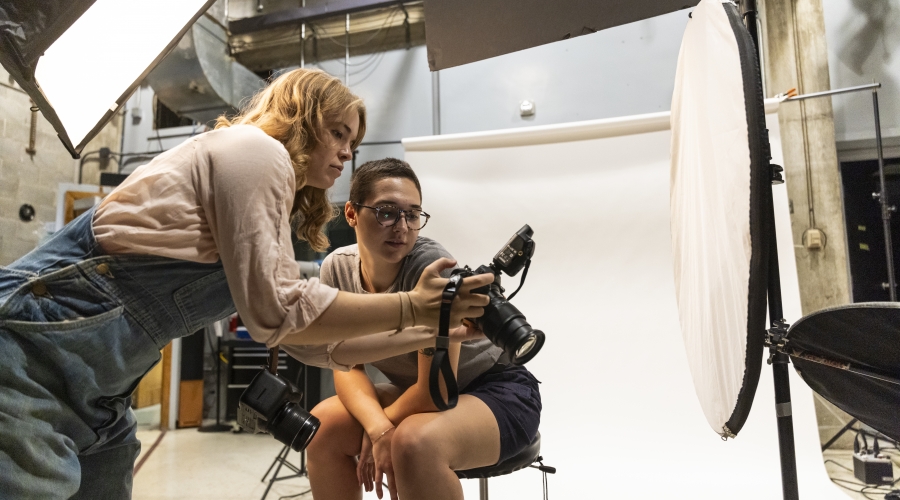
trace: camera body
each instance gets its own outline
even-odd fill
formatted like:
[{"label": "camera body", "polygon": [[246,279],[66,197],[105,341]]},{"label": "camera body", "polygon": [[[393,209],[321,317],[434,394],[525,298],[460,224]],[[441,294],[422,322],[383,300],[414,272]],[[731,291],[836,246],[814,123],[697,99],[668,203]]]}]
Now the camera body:
[{"label": "camera body", "polygon": [[266,370],[261,370],[241,395],[238,406],[237,421],[241,428],[251,433],[271,433],[277,440],[299,452],[307,446],[314,436],[320,424],[319,420],[301,407],[299,403],[303,395],[287,380]]},{"label": "camera body", "polygon": [[490,341],[504,350],[512,363],[518,365],[527,363],[540,351],[546,337],[542,331],[533,329],[524,316],[504,295],[505,290],[501,287],[501,274],[506,274],[511,277],[517,274],[528,265],[535,249],[535,244],[532,238],[533,230],[527,224],[518,231],[494,257],[490,265],[482,265],[473,271],[467,266],[461,269],[456,269],[452,272],[466,277],[481,274],[490,273],[494,275],[494,281],[486,286],[472,291],[490,297],[490,303],[485,307],[483,316],[472,320],[485,334]]}]

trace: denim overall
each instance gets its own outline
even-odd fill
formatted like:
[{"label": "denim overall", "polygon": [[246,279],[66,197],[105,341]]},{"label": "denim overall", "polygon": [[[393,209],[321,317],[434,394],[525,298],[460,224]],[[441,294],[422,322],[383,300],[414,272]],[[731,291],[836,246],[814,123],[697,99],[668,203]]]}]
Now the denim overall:
[{"label": "denim overall", "polygon": [[152,256],[106,255],[98,245],[92,231],[93,208],[56,233],[48,242],[7,267],[0,267],[0,499],[55,498],[117,499],[131,497],[132,469],[141,446],[135,437],[136,420],[130,408],[130,396],[142,377],[160,360],[160,350],[173,339],[190,334],[235,311],[221,264],[204,264]]}]

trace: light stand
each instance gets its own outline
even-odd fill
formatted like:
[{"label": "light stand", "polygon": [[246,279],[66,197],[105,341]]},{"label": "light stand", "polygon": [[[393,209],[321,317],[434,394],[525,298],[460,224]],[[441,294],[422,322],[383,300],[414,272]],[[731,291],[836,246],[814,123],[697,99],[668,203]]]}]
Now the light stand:
[{"label": "light stand", "polygon": [[[766,189],[766,225],[765,232],[769,240],[768,271],[768,300],[770,324],[766,340],[770,350],[768,362],[773,368],[776,410],[782,478],[783,499],[788,500],[799,500],[799,494],[793,426],[788,365],[791,359],[783,351],[789,326],[783,318],[782,302],[774,212],[773,194],[771,189]],[[790,101],[856,91],[871,88],[873,93],[873,102],[881,192],[872,194],[880,202],[885,236],[886,253],[889,278],[887,285],[889,289],[891,301],[896,301],[896,290],[890,229],[890,217],[895,208],[888,205],[884,173],[877,89],[881,84],[863,86],[794,97]],[[757,49],[757,63],[761,80],[763,75],[760,59],[761,50],[757,25],[758,12],[756,0],[744,0],[746,26]],[[783,183],[780,166],[770,164],[773,185]],[[839,436],[835,436],[825,447],[829,445]]]},{"label": "light stand", "polygon": [[[306,447],[300,453],[300,466],[299,468],[288,461],[288,456],[291,450],[290,445],[285,445],[273,461],[260,481],[265,482],[273,468],[275,469],[260,500],[265,500],[271,488],[275,482],[302,477],[308,477],[308,472],[306,468]],[[308,404],[307,369],[307,365],[301,365],[301,369],[303,396],[303,406],[304,410],[309,411]],[[293,472],[293,474],[279,477],[278,474],[283,466]],[[275,348],[276,353],[270,361],[270,366],[277,366],[278,361],[277,348]],[[312,490],[308,489],[299,493],[289,496],[293,497],[300,496],[310,492]]]},{"label": "light stand", "polygon": [[894,270],[892,243],[892,238],[890,230],[890,221],[892,212],[897,208],[889,205],[885,179],[883,153],[877,86],[872,92],[874,116],[879,173],[880,189],[880,193],[873,193],[873,197],[880,201],[881,208],[885,241],[886,254],[888,273],[888,285],[890,301],[894,302],[897,300],[896,293],[896,284]]},{"label": "light stand", "polygon": [[221,404],[221,362],[221,332],[220,328],[215,328],[217,338],[215,358],[216,362],[216,423],[197,428],[199,432],[224,432],[232,430],[232,425],[222,424],[220,420]]},{"label": "light stand", "polygon": [[[776,350],[787,331],[788,325],[784,322],[777,245],[772,188],[764,189],[765,203],[765,232],[769,242],[768,269],[768,298],[770,329],[767,336],[767,344],[771,347],[768,362],[772,365],[775,390],[775,403],[777,421],[782,478],[783,499],[788,500],[799,500],[799,495],[794,437],[792,421],[792,413],[788,367],[789,357],[785,354]],[[758,13],[756,0],[744,0],[745,23],[756,48],[756,61],[761,81],[763,76],[760,56],[761,48],[757,26]],[[782,168],[770,164],[772,185],[783,183],[780,173]],[[770,148],[768,140],[764,146],[766,154],[770,156]],[[765,161],[769,164],[770,157]]]}]

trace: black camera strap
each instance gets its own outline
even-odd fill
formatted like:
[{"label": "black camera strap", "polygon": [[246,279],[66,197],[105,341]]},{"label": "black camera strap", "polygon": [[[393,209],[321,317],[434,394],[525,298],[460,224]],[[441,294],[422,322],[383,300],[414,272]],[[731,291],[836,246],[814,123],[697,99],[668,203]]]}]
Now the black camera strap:
[{"label": "black camera strap", "polygon": [[[457,405],[459,393],[457,381],[450,364],[449,353],[449,335],[450,317],[453,300],[458,293],[463,277],[459,275],[453,275],[443,290],[441,304],[438,335],[436,341],[435,350],[430,369],[429,386],[431,397],[436,407],[441,411],[452,409]],[[445,402],[440,390],[440,378],[442,374],[447,390],[447,401]]]}]

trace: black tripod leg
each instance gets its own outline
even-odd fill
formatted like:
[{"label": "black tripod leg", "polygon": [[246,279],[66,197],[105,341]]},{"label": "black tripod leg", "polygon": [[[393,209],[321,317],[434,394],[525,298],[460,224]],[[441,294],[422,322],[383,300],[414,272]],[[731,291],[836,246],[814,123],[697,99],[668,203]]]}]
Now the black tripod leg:
[{"label": "black tripod leg", "polygon": [[821,447],[823,452],[829,448],[835,442],[847,431],[851,429],[858,421],[856,418],[853,418],[825,444]]},{"label": "black tripod leg", "polygon": [[[279,453],[274,460],[260,481],[264,483],[269,474],[276,465],[279,464],[279,469],[284,460],[286,460],[287,455],[289,452],[289,447],[285,446]],[[277,476],[278,469],[277,468],[273,477],[273,478]]]}]

